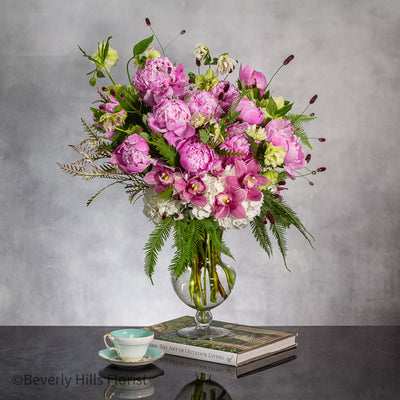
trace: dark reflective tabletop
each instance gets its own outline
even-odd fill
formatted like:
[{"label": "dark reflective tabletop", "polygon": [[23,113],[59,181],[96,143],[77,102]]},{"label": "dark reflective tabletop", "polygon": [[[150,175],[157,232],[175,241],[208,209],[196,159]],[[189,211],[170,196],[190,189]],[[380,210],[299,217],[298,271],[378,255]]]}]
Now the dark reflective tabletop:
[{"label": "dark reflective tabletop", "polygon": [[0,393],[4,399],[113,399],[126,398],[217,400],[238,399],[321,399],[394,400],[400,399],[400,327],[279,327],[279,329],[298,333],[298,348],[285,362],[236,377],[235,369],[208,363],[204,364],[167,356],[147,366],[127,371],[113,366],[98,356],[98,351],[104,348],[102,336],[114,328],[110,327],[0,327],[0,348],[1,362]]}]

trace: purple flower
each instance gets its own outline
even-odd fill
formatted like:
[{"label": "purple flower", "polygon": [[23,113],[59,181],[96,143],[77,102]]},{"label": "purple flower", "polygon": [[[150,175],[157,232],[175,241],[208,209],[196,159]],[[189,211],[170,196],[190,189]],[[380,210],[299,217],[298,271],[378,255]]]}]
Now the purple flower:
[{"label": "purple flower", "polygon": [[134,134],[127,137],[115,150],[110,160],[111,163],[118,166],[122,171],[128,174],[133,174],[144,171],[151,163],[151,159],[148,155],[149,151],[149,147],[145,139],[136,134]]},{"label": "purple flower", "polygon": [[229,187],[222,192],[216,195],[214,205],[213,211],[215,218],[220,219],[227,217],[229,215],[239,219],[244,219],[246,216],[246,211],[241,203],[245,200],[247,195],[244,189],[229,188]]},{"label": "purple flower", "polygon": [[219,147],[220,149],[225,150],[232,153],[241,154],[240,156],[225,157],[223,161],[224,165],[230,164],[234,164],[236,158],[245,160],[246,161],[252,158],[252,152],[251,154],[250,144],[247,139],[245,132],[249,125],[245,123],[236,123],[228,127],[229,133],[226,137],[224,141]]},{"label": "purple flower", "polygon": [[245,122],[249,124],[260,124],[264,121],[264,116],[262,110],[252,101],[246,98],[242,98],[236,108],[236,111],[240,111],[240,114],[238,118]]},{"label": "purple flower", "polygon": [[181,166],[187,171],[191,173],[198,174],[205,173],[213,169],[218,162],[218,158],[213,149],[206,145],[202,143],[195,137],[181,143],[184,143],[179,147],[180,161]]},{"label": "purple flower", "polygon": [[220,81],[211,91],[213,95],[217,98],[222,108],[224,113],[227,113],[229,109],[240,96],[239,90],[235,86],[231,84],[227,81]]},{"label": "purple flower", "polygon": [[154,106],[160,102],[163,98],[170,98],[174,95],[182,95],[184,92],[184,88],[188,83],[187,79],[183,72],[184,64],[179,64],[176,68],[167,57],[159,57],[152,59],[147,59],[145,67],[138,70],[133,78],[133,82],[137,87],[141,96],[148,105]]},{"label": "purple flower", "polygon": [[262,197],[262,194],[258,187],[261,187],[266,185],[270,182],[268,178],[258,173],[260,169],[260,164],[255,160],[253,159],[247,164],[240,160],[235,161],[235,170],[236,176],[226,176],[226,182],[229,187],[236,189],[240,188],[245,190],[247,194],[247,199],[251,201],[260,201]]},{"label": "purple flower", "polygon": [[148,114],[147,122],[150,128],[155,132],[163,133],[163,135],[170,145],[177,147],[180,140],[189,138],[194,135],[195,131],[194,127],[189,124],[191,116],[190,111],[187,105],[184,101],[177,99],[164,99],[158,106],[154,107],[153,112]]},{"label": "purple flower", "polygon": [[165,191],[169,186],[175,182],[174,173],[174,168],[169,167],[161,162],[157,162],[153,167],[151,171],[145,175],[143,179],[146,183],[155,185],[154,189],[156,194],[159,194]]},{"label": "purple flower", "polygon": [[265,94],[265,90],[267,86],[267,81],[264,75],[260,72],[256,71],[248,64],[243,70],[241,65],[239,71],[239,79],[243,84],[248,86],[251,88],[256,88],[260,89],[260,94],[261,96]]},{"label": "purple flower", "polygon": [[218,103],[218,101],[213,94],[207,91],[196,91],[189,99],[187,104],[192,114],[203,114],[208,117],[213,118],[218,118],[222,115],[222,110]]},{"label": "purple flower", "polygon": [[183,178],[177,179],[175,183],[175,187],[182,197],[186,200],[198,206],[203,207],[207,204],[207,199],[205,195],[206,186],[200,177],[193,177],[187,180]]},{"label": "purple flower", "polygon": [[286,154],[284,160],[285,170],[291,179],[295,179],[293,169],[300,169],[305,167],[307,163],[303,152],[300,140],[293,132],[293,128],[289,120],[272,120],[266,125],[265,130],[267,135],[266,140],[270,142],[275,146],[279,146],[286,150]]}]

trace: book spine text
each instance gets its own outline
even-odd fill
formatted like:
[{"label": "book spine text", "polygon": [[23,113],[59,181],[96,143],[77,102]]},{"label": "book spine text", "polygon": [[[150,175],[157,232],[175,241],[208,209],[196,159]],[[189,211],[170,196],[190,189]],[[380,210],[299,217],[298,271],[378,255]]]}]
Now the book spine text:
[{"label": "book spine text", "polygon": [[156,339],[154,339],[151,344],[151,345],[164,351],[164,353],[189,358],[211,362],[228,365],[236,366],[237,354],[218,350],[199,347],[177,343],[163,341]]}]

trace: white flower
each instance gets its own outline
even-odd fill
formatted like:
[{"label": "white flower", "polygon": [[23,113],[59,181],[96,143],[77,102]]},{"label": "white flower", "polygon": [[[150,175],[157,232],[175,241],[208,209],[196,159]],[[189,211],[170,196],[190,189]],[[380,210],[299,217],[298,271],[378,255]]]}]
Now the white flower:
[{"label": "white flower", "polygon": [[173,200],[172,198],[164,199],[157,197],[153,187],[149,187],[143,197],[144,207],[143,212],[153,223],[158,224],[164,218],[171,215],[176,215],[175,220],[184,219],[180,209],[181,205],[181,201]]},{"label": "white flower", "polygon": [[194,52],[194,53],[197,59],[200,60],[204,60],[209,54],[209,49],[206,45],[202,44],[199,44],[195,47]]},{"label": "white flower", "polygon": [[216,76],[225,75],[233,71],[237,64],[237,61],[233,59],[226,54],[222,54],[218,59],[216,68],[215,72]]}]

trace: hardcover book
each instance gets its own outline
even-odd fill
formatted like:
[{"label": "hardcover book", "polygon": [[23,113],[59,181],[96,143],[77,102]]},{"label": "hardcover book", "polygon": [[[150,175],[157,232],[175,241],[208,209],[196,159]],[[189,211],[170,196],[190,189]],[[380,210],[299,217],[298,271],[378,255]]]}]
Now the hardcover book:
[{"label": "hardcover book", "polygon": [[213,325],[223,327],[230,331],[229,335],[225,337],[208,340],[183,338],[177,335],[177,330],[185,326],[196,325],[193,317],[185,316],[179,318],[157,324],[146,328],[154,332],[154,339],[151,345],[161,349],[167,354],[228,365],[239,366],[264,357],[281,352],[288,349],[296,347],[296,333],[290,333],[263,328],[218,321],[213,321]]},{"label": "hardcover book", "polygon": [[169,354],[166,355],[158,361],[158,365],[162,367],[167,366],[171,366],[176,368],[180,368],[193,371],[195,373],[205,373],[211,376],[215,377],[215,376],[227,378],[236,379],[276,367],[282,364],[296,360],[296,348],[291,348],[281,352],[275,353],[239,366],[228,365],[178,356],[174,356]]}]

